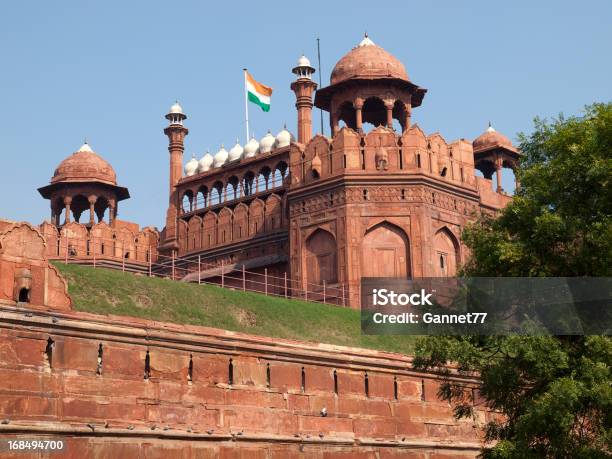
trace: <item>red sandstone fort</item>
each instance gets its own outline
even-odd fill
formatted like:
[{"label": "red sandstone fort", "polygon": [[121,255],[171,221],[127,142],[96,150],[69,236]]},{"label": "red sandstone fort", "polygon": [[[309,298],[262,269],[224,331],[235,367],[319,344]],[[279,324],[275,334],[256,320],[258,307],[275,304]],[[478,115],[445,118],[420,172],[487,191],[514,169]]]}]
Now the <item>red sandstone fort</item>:
[{"label": "red sandstone fort", "polygon": [[[130,197],[128,189],[118,184],[114,169],[86,143],[57,167],[49,184],[38,190],[51,203],[51,219],[38,227],[0,220],[0,419],[0,435],[71,438],[70,457],[309,458],[421,458],[474,457],[483,443],[479,430],[492,414],[480,409],[472,420],[455,421],[450,407],[437,399],[438,376],[412,370],[410,357],[389,353],[251,336],[211,329],[74,312],[64,279],[48,260],[57,259],[194,282],[206,282],[357,307],[360,303],[360,280],[364,277],[453,277],[468,254],[459,237],[465,225],[482,214],[494,214],[511,199],[501,187],[502,168],[516,168],[520,154],[507,138],[490,127],[472,143],[464,139],[448,142],[438,133],[426,135],[412,119],[413,110],[422,104],[427,91],[410,80],[404,65],[367,36],[335,64],[329,86],[317,89],[310,61],[303,55],[293,69],[297,116],[297,138],[285,128],[275,136],[271,134],[183,163],[187,116],[177,102],[166,116],[170,158],[166,227],[160,230],[117,219],[119,202]],[[315,106],[330,113],[331,137],[312,133],[312,111]],[[478,380],[462,377],[466,390],[477,391]]]},{"label": "red sandstone fort", "polygon": [[[296,96],[297,139],[285,128],[274,137],[270,132],[259,141],[252,138],[247,144],[189,160],[183,168],[186,116],[178,102],[171,107],[165,132],[169,140],[169,198],[165,228],[160,232],[116,219],[119,202],[130,197],[127,189],[118,185],[114,169],[86,144],[58,165],[50,184],[38,189],[51,203],[51,221],[41,225],[50,258],[71,257],[90,264],[95,256],[98,263],[145,270],[150,260],[168,267],[170,259],[183,260],[183,268],[172,273],[172,277],[220,283],[219,268],[230,278],[240,278],[241,269],[247,271],[245,283],[260,290],[257,274],[268,273],[271,292],[283,293],[285,276],[291,281],[291,291],[320,296],[323,286],[344,304],[359,307],[361,277],[430,277],[453,276],[467,255],[460,238],[462,228],[481,213],[491,213],[503,207],[510,198],[501,187],[502,167],[516,168],[519,153],[507,138],[490,127],[473,142],[462,139],[448,143],[438,132],[427,136],[412,120],[412,111],[422,104],[427,90],[412,82],[401,62],[367,37],[338,61],[332,71],[330,85],[317,90],[309,60],[302,55],[293,71],[297,78],[290,85]],[[332,136],[312,135],[312,105],[330,113]],[[198,258],[207,262],[197,273],[193,261]],[[375,127],[365,133],[364,123]],[[485,177],[474,175],[479,169]],[[493,190],[493,173],[497,186]]]}]

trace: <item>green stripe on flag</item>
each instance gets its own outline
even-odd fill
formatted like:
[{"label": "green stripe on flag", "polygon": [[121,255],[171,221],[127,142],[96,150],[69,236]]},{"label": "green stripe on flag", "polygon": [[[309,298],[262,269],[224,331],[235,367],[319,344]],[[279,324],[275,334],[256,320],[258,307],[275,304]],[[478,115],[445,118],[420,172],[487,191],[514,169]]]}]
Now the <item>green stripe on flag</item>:
[{"label": "green stripe on flag", "polygon": [[267,104],[263,102],[253,93],[249,91],[248,92],[248,100],[261,107],[261,108],[264,112],[268,112],[270,109],[270,104]]}]

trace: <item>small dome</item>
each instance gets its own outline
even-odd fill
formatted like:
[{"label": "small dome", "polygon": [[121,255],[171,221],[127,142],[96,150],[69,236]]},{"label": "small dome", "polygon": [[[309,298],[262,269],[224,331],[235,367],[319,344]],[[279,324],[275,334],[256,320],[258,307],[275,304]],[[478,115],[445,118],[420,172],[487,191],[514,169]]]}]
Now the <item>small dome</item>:
[{"label": "small dome", "polygon": [[276,139],[276,147],[279,148],[285,147],[289,145],[290,145],[291,141],[293,141],[293,137],[290,132],[286,129],[285,125],[283,129],[277,134]]},{"label": "small dome", "polygon": [[309,59],[306,56],[302,54],[300,58],[298,59],[297,63],[297,67],[311,67],[311,63]]},{"label": "small dome", "polygon": [[261,139],[259,143],[260,153],[266,153],[271,151],[274,147],[276,140],[274,136],[272,135],[270,131],[268,131],[268,133]]},{"label": "small dome", "polygon": [[195,174],[197,172],[198,168],[198,162],[195,158],[195,155],[192,155],[192,157],[186,164],[184,170],[186,176],[191,176]]},{"label": "small dome", "polygon": [[235,161],[241,159],[244,151],[243,147],[240,144],[238,138],[235,145],[230,149],[228,157],[230,162],[231,161]]},{"label": "small dome", "polygon": [[331,73],[331,85],[336,84],[351,79],[397,78],[405,81],[409,81],[408,75],[404,66],[397,58],[379,46],[375,45],[373,41],[366,35],[360,43],[337,62]]},{"label": "small dome", "polygon": [[170,108],[169,113],[172,114],[184,114],[181,105],[180,105],[177,100]]},{"label": "small dome", "polygon": [[244,152],[243,157],[246,158],[251,158],[255,156],[258,152],[260,146],[258,141],[253,137],[247,143],[244,148]]},{"label": "small dome", "polygon": [[207,151],[205,155],[198,161],[198,173],[205,172],[209,170],[212,165],[214,161],[214,159],[212,155]]},{"label": "small dome", "polygon": [[490,122],[487,130],[473,141],[473,147],[474,151],[479,151],[486,150],[497,147],[508,147],[513,148],[512,142],[509,138],[502,134],[496,131],[491,125]]},{"label": "small dome", "polygon": [[220,167],[227,162],[229,154],[228,153],[225,149],[223,145],[221,145],[221,147],[219,151],[215,154],[214,159],[213,166],[216,167]]},{"label": "small dome", "polygon": [[117,185],[115,171],[109,163],[94,152],[88,144],[84,143],[77,151],[67,158],[62,161],[55,170],[50,183],[65,182],[100,182],[113,185]]}]

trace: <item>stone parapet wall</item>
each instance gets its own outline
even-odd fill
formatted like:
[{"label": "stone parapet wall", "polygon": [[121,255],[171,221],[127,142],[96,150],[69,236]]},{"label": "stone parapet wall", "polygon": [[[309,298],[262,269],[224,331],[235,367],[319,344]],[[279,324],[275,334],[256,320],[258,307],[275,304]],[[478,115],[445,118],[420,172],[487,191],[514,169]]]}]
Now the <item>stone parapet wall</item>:
[{"label": "stone parapet wall", "polygon": [[[449,405],[437,399],[439,381],[436,375],[412,371],[409,356],[368,350],[260,337],[220,330],[170,324],[130,318],[71,312],[54,313],[16,307],[7,303],[0,306],[0,420],[0,437],[35,438],[62,437],[68,445],[64,455],[58,454],[48,457],[124,457],[321,458],[372,458],[415,457],[420,458],[475,457],[481,444],[479,429],[491,415],[478,410],[475,420],[454,421]],[[465,379],[466,387],[475,387],[478,381]]]}]

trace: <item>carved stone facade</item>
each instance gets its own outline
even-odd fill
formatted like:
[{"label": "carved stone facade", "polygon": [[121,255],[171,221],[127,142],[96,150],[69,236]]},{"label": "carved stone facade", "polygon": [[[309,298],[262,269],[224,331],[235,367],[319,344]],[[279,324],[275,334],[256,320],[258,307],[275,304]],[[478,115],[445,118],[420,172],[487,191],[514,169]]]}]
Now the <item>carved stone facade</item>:
[{"label": "carved stone facade", "polygon": [[17,223],[0,219],[0,302],[11,304],[26,304],[41,308],[51,307],[57,309],[66,311],[71,309],[72,303],[67,291],[67,284],[54,266],[47,261],[47,244],[41,232],[29,224],[24,222]]},{"label": "carved stone facade", "polygon": [[[459,239],[463,228],[481,213],[493,213],[505,206],[510,198],[500,187],[501,167],[516,168],[520,155],[508,139],[490,128],[473,143],[462,139],[448,143],[438,132],[427,136],[416,124],[411,125],[412,109],[422,104],[426,90],[410,81],[401,62],[367,38],[339,61],[332,72],[331,85],[317,91],[311,76],[314,70],[303,56],[293,70],[297,77],[290,87],[295,92],[299,133],[297,141],[247,158],[243,157],[179,179],[172,190],[170,210],[178,209],[176,218],[170,218],[162,238],[170,242],[176,233],[176,254],[180,257],[198,256],[212,266],[231,265],[237,269],[242,265],[288,273],[294,287],[315,292],[326,287],[342,289],[352,307],[359,307],[361,277],[422,277],[453,276],[469,254]],[[332,138],[318,134],[311,139],[313,95],[314,105],[330,112]],[[176,139],[170,135],[171,169],[175,170]],[[182,124],[166,128],[167,133],[183,129]],[[497,171],[497,189],[493,190],[492,171]],[[475,175],[478,168],[486,178]],[[367,122],[374,127],[367,131]]]}]

